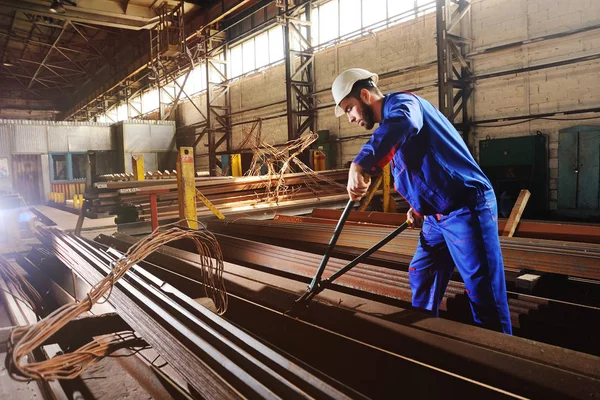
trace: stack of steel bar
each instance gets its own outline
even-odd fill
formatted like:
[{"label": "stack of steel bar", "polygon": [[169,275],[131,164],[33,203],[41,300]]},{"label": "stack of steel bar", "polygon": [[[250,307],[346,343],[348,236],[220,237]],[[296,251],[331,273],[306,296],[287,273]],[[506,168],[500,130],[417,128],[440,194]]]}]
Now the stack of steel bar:
[{"label": "stack of steel bar", "polygon": [[[500,237],[505,267],[551,273],[600,281],[600,245],[589,243],[578,243],[511,237]],[[327,244],[332,236],[334,226],[330,224],[281,222],[277,220],[264,221],[245,219],[239,219],[227,222],[212,221],[207,225],[211,231],[228,235],[252,238],[264,238],[269,240],[289,243],[296,242]],[[344,228],[337,242],[339,246],[362,249],[367,249],[379,241],[393,230],[393,227],[379,226],[370,226],[366,224],[349,225]],[[382,251],[399,256],[403,261],[414,254],[419,236],[419,230],[407,230],[382,248]]]},{"label": "stack of steel bar", "polygon": [[[322,398],[342,399],[362,396],[317,372],[309,370],[281,355],[248,334],[203,307],[174,287],[162,281],[138,266],[133,266],[123,279],[117,282],[108,300],[122,318],[169,362],[203,398],[227,399],[244,398]],[[89,283],[97,282],[111,272],[111,264],[123,255],[115,250],[104,251],[88,241],[68,235],[57,229],[43,229],[39,238],[51,248],[56,257],[68,266]]]},{"label": "stack of steel bar", "polygon": [[[175,218],[178,214],[178,205],[177,184],[175,180],[165,180],[156,181],[139,181],[103,182],[95,184],[95,191],[86,195],[91,202],[91,214],[112,213],[117,213],[120,207],[127,205],[135,208],[140,219],[147,221],[150,217],[150,205],[149,192],[157,192],[159,219]],[[273,194],[278,178],[261,176],[263,177],[242,177],[196,178],[196,188],[220,209],[250,207],[269,202],[274,202]],[[329,171],[315,172],[313,176],[302,173],[287,174],[283,175],[283,181],[286,188],[283,195],[276,199],[281,203],[290,201],[340,199],[345,192],[345,182],[347,178],[347,170],[333,170]],[[204,206],[202,202],[198,201],[198,209],[203,210]],[[339,185],[331,184],[336,181]]]},{"label": "stack of steel bar", "polygon": [[[514,236],[538,239],[561,240],[561,241],[595,243],[600,244],[600,225],[596,224],[553,221],[527,220],[521,219],[515,231]],[[352,211],[349,216],[347,223],[365,223],[382,225],[397,226],[403,223],[406,219],[406,215],[402,213],[395,214],[376,212],[366,212]],[[293,217],[296,219],[288,219],[288,216],[283,215],[277,216],[274,218],[294,222],[315,222],[335,224],[340,218],[342,211],[331,209],[322,209],[314,208],[310,217]],[[504,230],[508,219],[498,218],[498,228],[501,235]]]},{"label": "stack of steel bar", "polygon": [[[289,353],[373,398],[392,398],[400,395],[421,398],[443,396],[467,398],[525,397],[534,398],[560,398],[564,396],[578,398],[596,395],[600,389],[597,357],[501,334],[438,318],[430,318],[425,314],[338,291],[336,286],[321,293],[301,321],[282,314],[306,287],[298,278],[304,268],[297,265],[312,265],[308,254],[301,260],[295,252],[281,273],[287,273],[287,278],[272,273],[278,268],[257,269],[257,264],[246,266],[226,262],[224,275],[230,298],[230,304],[225,317]],[[193,253],[170,247],[165,247],[150,256],[140,265],[188,293],[195,293],[202,287],[198,281]],[[100,236],[95,240],[124,249],[136,239],[122,236],[114,237]],[[270,260],[277,267],[285,258],[281,251]],[[254,258],[267,260],[270,247]],[[237,254],[239,248],[222,247],[226,253]],[[359,282],[359,278],[351,277],[346,283]],[[240,258],[249,257],[252,250],[248,249]]]},{"label": "stack of steel bar", "polygon": [[[517,293],[509,292],[509,305],[513,327],[520,336],[526,337],[600,355],[600,348],[595,335],[590,334],[593,324],[600,316],[600,309],[593,307]],[[300,251],[223,235],[217,234],[225,259],[233,263],[253,266],[274,274],[307,279],[313,277],[320,262],[320,256]],[[365,296],[399,300],[405,304],[411,304],[411,292],[408,274],[405,270],[393,269],[362,263],[335,281],[338,289],[345,290]],[[450,281],[441,308],[448,317],[466,322],[471,317],[463,282]],[[108,245],[119,246],[123,248],[134,243],[134,239],[125,235],[115,234],[113,238],[100,236],[98,240]],[[332,257],[329,261],[325,277],[343,267],[347,262]]]}]

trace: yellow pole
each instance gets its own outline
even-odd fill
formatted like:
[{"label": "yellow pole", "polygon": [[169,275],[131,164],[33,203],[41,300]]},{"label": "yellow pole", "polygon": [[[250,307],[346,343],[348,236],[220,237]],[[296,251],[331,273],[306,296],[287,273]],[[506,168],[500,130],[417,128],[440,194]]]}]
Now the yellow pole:
[{"label": "yellow pole", "polygon": [[197,217],[196,200],[195,174],[193,148],[191,147],[180,147],[178,154],[178,172],[177,176],[178,184],[178,195],[180,203],[179,215],[181,219],[186,219],[188,228],[198,229]]},{"label": "yellow pole", "polygon": [[241,154],[232,154],[231,157],[232,172],[232,176],[237,177],[241,177],[242,175],[242,169]]},{"label": "yellow pole", "polygon": [[144,161],[143,155],[133,155],[132,158],[132,167],[135,181],[140,181],[145,180]]},{"label": "yellow pole", "polygon": [[369,189],[367,193],[366,197],[359,208],[358,211],[365,211],[365,210],[370,203],[376,192],[379,188],[382,182],[382,179],[383,175],[380,175],[375,182]]},{"label": "yellow pole", "polygon": [[390,212],[390,199],[391,201],[390,192],[390,164],[385,165],[382,171],[383,181],[383,212]]}]

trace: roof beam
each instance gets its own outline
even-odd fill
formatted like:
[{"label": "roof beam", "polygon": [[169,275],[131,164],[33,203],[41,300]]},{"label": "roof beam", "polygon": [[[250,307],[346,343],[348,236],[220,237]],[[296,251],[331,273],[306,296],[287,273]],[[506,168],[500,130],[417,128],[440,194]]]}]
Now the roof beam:
[{"label": "roof beam", "polygon": [[56,20],[69,20],[77,22],[93,24],[109,27],[113,27],[133,30],[150,29],[159,21],[155,11],[142,6],[128,5],[127,9],[127,13],[123,13],[122,6],[118,1],[79,0],[77,8],[64,4],[65,13],[55,13],[51,12],[47,1],[37,0],[20,0],[16,2],[13,0],[0,0],[0,6],[8,7],[14,10],[18,10],[38,15],[51,17]]},{"label": "roof beam", "polygon": [[28,89],[31,89],[31,87],[36,79],[36,78],[44,65],[48,59],[51,53],[55,48],[55,47],[58,43],[65,32],[69,24],[67,21],[63,26],[62,29],[54,41],[54,42],[50,48],[47,52],[44,58],[34,74],[31,78],[31,79],[28,85]]}]

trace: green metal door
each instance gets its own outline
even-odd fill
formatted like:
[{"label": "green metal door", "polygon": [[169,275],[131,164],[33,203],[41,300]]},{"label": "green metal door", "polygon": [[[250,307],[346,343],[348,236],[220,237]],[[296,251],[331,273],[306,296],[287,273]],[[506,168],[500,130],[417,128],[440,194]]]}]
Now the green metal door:
[{"label": "green metal door", "polygon": [[557,200],[559,209],[586,210],[600,210],[600,130],[596,127],[573,127],[560,132],[559,137],[558,196]]},{"label": "green metal door", "polygon": [[599,194],[600,158],[600,131],[595,132],[579,132],[579,171],[578,200],[578,209],[587,210],[595,210],[599,208],[599,202],[598,198]]},{"label": "green metal door", "polygon": [[557,201],[559,209],[576,209],[577,205],[578,167],[578,152],[579,132],[561,132],[559,135],[559,144],[558,149],[559,153],[558,164],[558,195]]}]

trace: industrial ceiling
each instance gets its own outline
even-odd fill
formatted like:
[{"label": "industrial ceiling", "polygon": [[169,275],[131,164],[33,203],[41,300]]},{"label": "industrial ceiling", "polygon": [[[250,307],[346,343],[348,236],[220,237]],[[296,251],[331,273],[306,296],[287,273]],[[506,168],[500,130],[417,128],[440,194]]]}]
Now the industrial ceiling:
[{"label": "industrial ceiling", "polygon": [[[144,33],[158,22],[158,14],[161,7],[176,6],[180,1],[165,0],[0,0],[0,84],[6,97],[42,102],[58,110],[70,107],[82,86],[89,85],[100,70],[116,63],[118,53],[125,45],[135,41],[144,44]],[[192,14],[215,3],[215,0],[194,0],[185,2],[185,14]]]}]

